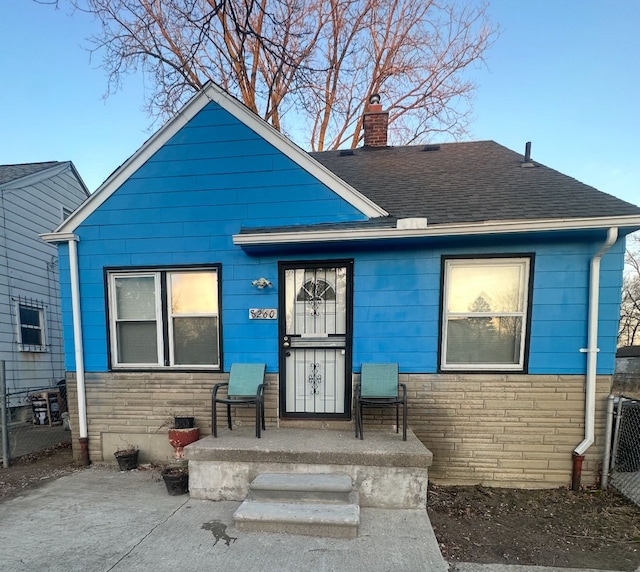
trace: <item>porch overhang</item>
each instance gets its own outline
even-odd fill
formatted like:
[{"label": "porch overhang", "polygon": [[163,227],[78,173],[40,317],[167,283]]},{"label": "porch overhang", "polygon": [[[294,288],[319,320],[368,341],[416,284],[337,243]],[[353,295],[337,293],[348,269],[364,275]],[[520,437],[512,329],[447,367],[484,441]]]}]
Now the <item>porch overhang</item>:
[{"label": "porch overhang", "polygon": [[640,215],[631,216],[579,218],[551,219],[531,219],[478,221],[461,223],[435,224],[421,228],[398,228],[392,220],[387,225],[377,224],[375,226],[351,224],[310,227],[291,227],[275,229],[247,229],[233,236],[233,244],[242,247],[251,247],[349,242],[382,241],[404,239],[439,238],[465,236],[498,235],[569,231],[584,231],[606,229],[616,226],[624,234],[640,229]]}]

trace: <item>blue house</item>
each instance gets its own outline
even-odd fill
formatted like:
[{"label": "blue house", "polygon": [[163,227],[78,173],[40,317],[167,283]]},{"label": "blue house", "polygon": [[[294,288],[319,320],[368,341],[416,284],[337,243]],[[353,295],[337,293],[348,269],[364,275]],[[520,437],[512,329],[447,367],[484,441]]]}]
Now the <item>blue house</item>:
[{"label": "blue house", "polygon": [[[595,482],[603,448],[605,403],[614,370],[625,236],[640,227],[640,209],[531,160],[492,141],[399,147],[386,146],[387,113],[374,101],[364,114],[365,140],[363,148],[307,154],[216,86],[210,83],[112,175],[77,211],[43,239],[59,245],[67,372],[76,454],[105,461],[122,442],[137,444],[148,461],[166,459],[170,448],[158,429],[173,414],[193,414],[204,436],[210,432],[210,392],[213,384],[226,379],[233,362],[267,363],[266,419],[269,427],[352,428],[352,392],[363,362],[397,362],[409,396],[409,427],[434,455],[429,477],[440,483],[550,488],[570,482],[574,457],[583,458],[582,482]],[[237,424],[251,424],[251,418],[238,415]]]}]

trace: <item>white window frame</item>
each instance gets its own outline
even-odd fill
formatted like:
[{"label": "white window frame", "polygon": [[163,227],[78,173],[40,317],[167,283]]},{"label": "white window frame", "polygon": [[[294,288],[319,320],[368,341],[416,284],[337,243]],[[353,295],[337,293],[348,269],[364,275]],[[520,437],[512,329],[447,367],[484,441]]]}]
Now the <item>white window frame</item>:
[{"label": "white window frame", "polygon": [[[193,365],[175,364],[173,330],[173,315],[171,311],[171,274],[202,272],[215,273],[217,282],[220,278],[219,267],[215,266],[208,267],[167,268],[159,270],[141,271],[112,270],[107,271],[108,281],[108,296],[111,363],[112,369],[142,369],[171,368],[179,370],[219,370],[221,366],[221,355],[222,349],[220,341],[221,334],[219,286],[216,295],[218,307],[218,312],[214,314],[195,314],[191,315],[179,314],[178,317],[217,317],[218,353],[218,362],[214,364]],[[154,277],[155,289],[155,315],[157,339],[157,361],[153,363],[122,363],[118,361],[118,346],[117,325],[121,320],[117,320],[116,295],[116,279],[121,278],[150,277]],[[165,345],[168,349],[169,363],[165,364]],[[166,288],[166,297],[163,297],[162,288]],[[167,332],[167,338],[163,335]]]},{"label": "white window frame", "polygon": [[204,368],[208,369],[220,367],[220,347],[218,347],[218,363],[214,364],[203,365],[175,364],[175,357],[174,334],[174,317],[182,318],[207,317],[215,317],[218,325],[218,345],[220,336],[220,322],[219,311],[220,301],[216,292],[217,307],[218,311],[214,313],[190,313],[174,314],[172,311],[172,285],[171,274],[202,272],[216,273],[216,284],[219,277],[217,269],[200,269],[182,269],[178,271],[172,270],[166,272],[167,280],[166,279],[167,291],[167,306],[168,338],[169,347],[170,365],[174,367],[185,368]]},{"label": "white window frame", "polygon": [[[114,272],[109,274],[109,321],[111,348],[111,359],[114,368],[144,368],[164,366],[164,362],[162,332],[163,327],[161,294],[160,281],[161,274],[158,272]],[[117,320],[116,282],[118,278],[142,278],[144,277],[153,277],[155,288],[155,318],[156,326],[157,361],[154,363],[133,363],[129,362],[123,363],[119,362],[117,327],[119,322],[123,322],[128,320]]]},{"label": "white window frame", "polygon": [[[530,309],[529,305],[531,266],[531,257],[514,256],[516,257],[457,258],[449,258],[444,260],[443,271],[444,275],[443,282],[440,370],[445,371],[524,371],[525,365],[525,353],[528,341],[527,336]],[[465,318],[486,315],[473,312],[448,312],[450,285],[450,270],[456,266],[486,266],[507,265],[512,266],[516,264],[522,266],[523,270],[521,274],[522,310],[517,312],[493,312],[491,316],[502,317],[521,317],[521,324],[519,358],[519,363],[447,363],[447,345],[448,323],[450,317]]]},{"label": "white window frame", "polygon": [[[45,352],[49,351],[48,345],[47,326],[46,306],[40,303],[22,299],[13,299],[16,321],[17,332],[16,332],[19,350],[22,352]],[[22,307],[31,310],[37,311],[39,316],[39,330],[41,334],[41,344],[28,344],[23,342],[22,335],[22,330],[23,326],[20,317],[20,308]],[[25,325],[25,327],[31,328],[31,325]]]},{"label": "white window frame", "polygon": [[73,212],[73,209],[62,205],[60,207],[61,213],[60,218],[61,222],[63,222],[68,218],[70,217]]}]

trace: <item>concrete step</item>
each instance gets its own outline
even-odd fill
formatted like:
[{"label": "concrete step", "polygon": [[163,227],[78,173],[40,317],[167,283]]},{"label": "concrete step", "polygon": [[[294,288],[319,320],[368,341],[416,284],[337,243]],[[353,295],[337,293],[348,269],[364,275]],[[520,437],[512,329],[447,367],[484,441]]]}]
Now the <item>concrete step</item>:
[{"label": "concrete step", "polygon": [[237,510],[233,516],[237,530],[285,533],[336,538],[356,538],[360,517],[358,494],[353,489],[351,477],[344,474],[291,473],[264,473],[257,476],[250,484],[248,497]]},{"label": "concrete step", "polygon": [[308,503],[304,504],[280,502],[260,502],[245,500],[233,516],[237,530],[243,531],[282,533],[335,538],[353,539],[357,537],[358,528],[360,517],[360,510],[358,504],[344,504]]},{"label": "concrete step", "polygon": [[344,474],[328,474],[264,473],[259,475],[251,482],[248,499],[253,501],[311,503],[347,503],[358,504],[357,493],[353,492],[353,487],[351,477]]}]

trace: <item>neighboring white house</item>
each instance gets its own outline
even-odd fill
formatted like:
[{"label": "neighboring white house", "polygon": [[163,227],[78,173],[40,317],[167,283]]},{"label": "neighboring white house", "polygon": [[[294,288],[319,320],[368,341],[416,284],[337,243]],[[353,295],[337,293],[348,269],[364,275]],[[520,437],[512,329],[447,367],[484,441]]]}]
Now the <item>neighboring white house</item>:
[{"label": "neighboring white house", "polygon": [[26,397],[31,390],[54,386],[65,374],[59,286],[59,275],[57,249],[41,240],[39,234],[53,230],[89,196],[88,190],[72,163],[67,161],[6,165],[0,165],[0,359],[5,361],[5,376],[10,407],[26,405]]},{"label": "neighboring white house", "polygon": [[640,344],[634,346],[630,346],[618,348],[616,355],[616,362],[614,380],[614,388],[623,395],[628,392],[632,394],[627,396],[637,397],[636,393],[640,388]]}]

